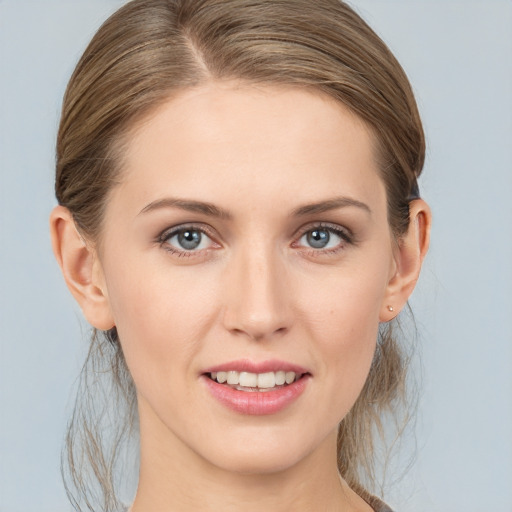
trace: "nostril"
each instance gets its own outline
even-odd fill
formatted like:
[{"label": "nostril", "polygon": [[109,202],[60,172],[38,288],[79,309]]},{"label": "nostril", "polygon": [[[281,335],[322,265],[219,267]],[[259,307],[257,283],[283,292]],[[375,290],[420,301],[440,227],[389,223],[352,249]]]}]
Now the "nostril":
[{"label": "nostril", "polygon": [[263,329],[259,329],[249,327],[245,328],[247,329],[235,328],[230,329],[230,332],[238,336],[245,336],[256,341],[262,341],[268,338],[269,339],[276,335],[284,335],[288,331],[288,327],[280,327],[274,330],[270,329],[267,331]]}]

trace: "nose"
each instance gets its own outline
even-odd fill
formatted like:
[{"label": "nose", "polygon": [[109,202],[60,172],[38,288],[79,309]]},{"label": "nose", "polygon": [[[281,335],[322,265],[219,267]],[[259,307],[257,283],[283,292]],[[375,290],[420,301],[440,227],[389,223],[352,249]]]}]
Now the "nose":
[{"label": "nose", "polygon": [[227,271],[224,315],[223,319],[225,328],[232,333],[243,336],[256,341],[273,338],[284,334],[290,330],[292,322],[291,298],[288,283],[288,274],[286,266],[275,250],[270,247],[265,249],[245,251],[234,258]]}]

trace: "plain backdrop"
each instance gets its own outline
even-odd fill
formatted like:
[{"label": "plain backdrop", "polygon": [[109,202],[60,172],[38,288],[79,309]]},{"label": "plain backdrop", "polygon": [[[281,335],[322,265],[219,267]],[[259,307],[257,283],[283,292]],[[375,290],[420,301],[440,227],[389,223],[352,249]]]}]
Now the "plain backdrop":
[{"label": "plain backdrop", "polygon": [[[504,0],[352,0],[352,4],[390,45],[405,68],[416,92],[428,140],[428,158],[420,184],[423,196],[430,202],[434,215],[432,246],[421,280],[412,302],[418,324],[423,364],[423,389],[417,428],[417,459],[402,482],[394,486],[388,500],[401,512],[512,512],[512,1]],[[85,325],[63,282],[51,252],[47,218],[54,204],[53,187],[54,143],[61,99],[72,68],[100,22],[122,2],[117,0],[0,0],[0,466],[0,511],[5,512],[58,512],[70,510],[60,481],[59,458],[65,425],[71,406],[71,393],[87,340]]]}]

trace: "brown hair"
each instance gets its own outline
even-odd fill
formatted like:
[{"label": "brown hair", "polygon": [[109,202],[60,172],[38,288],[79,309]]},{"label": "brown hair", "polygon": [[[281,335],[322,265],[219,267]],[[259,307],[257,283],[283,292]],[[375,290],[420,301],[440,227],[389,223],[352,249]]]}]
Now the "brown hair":
[{"label": "brown hair", "polygon": [[[424,163],[425,143],[421,123],[411,87],[402,68],[384,43],[348,5],[338,0],[135,0],[125,5],[105,22],[90,43],[72,75],[65,95],[57,145],[56,193],[59,203],[70,209],[79,230],[92,242],[100,241],[103,214],[110,190],[120,179],[122,171],[122,148],[137,121],[148,116],[175,92],[213,80],[239,79],[253,83],[289,85],[320,91],[351,109],[373,129],[380,169],[387,191],[389,224],[398,241],[408,228],[410,199],[417,196],[417,179]],[[113,468],[116,460],[116,448],[128,423],[136,422],[133,384],[126,369],[116,332],[112,329],[103,340],[96,332],[82,375],[84,386],[80,391],[68,434],[68,461],[73,482],[90,510],[94,499],[87,496],[88,487],[80,476],[87,466],[99,484],[103,510],[113,510],[118,506]],[[391,324],[383,327],[368,379],[354,407],[339,426],[338,447],[339,470],[350,485],[364,496],[364,474],[372,480],[373,442],[376,433],[383,430],[383,414],[396,411],[404,396],[404,384],[407,356],[393,336]],[[110,369],[114,379],[114,394],[128,411],[119,429],[106,436],[115,448],[102,446],[105,436],[99,425],[106,408],[91,416],[92,392],[86,381],[91,372],[101,372],[97,364]],[[78,510],[80,497],[73,498],[68,487],[68,492]]]}]

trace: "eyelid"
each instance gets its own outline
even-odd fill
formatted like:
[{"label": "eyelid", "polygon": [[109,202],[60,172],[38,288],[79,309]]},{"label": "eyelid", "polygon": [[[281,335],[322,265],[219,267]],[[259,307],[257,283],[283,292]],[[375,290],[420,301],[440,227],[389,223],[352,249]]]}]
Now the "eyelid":
[{"label": "eyelid", "polygon": [[[206,224],[193,222],[185,222],[165,229],[157,236],[156,241],[166,250],[177,255],[192,257],[200,255],[222,246],[217,240],[218,236],[214,230]],[[347,227],[337,224],[329,222],[310,222],[298,229],[293,237],[292,247],[301,248],[309,251],[317,255],[335,252],[341,249],[347,244],[355,244],[356,242],[352,231]],[[211,241],[211,246],[200,250],[182,250],[168,243],[169,239],[182,231],[188,229],[194,229],[206,235]],[[315,229],[323,229],[331,231],[343,240],[336,248],[317,249],[298,244],[305,234]]]},{"label": "eyelid", "polygon": [[164,248],[172,253],[190,256],[198,255],[212,249],[212,247],[210,247],[196,251],[190,250],[180,249],[168,244],[168,240],[180,232],[189,229],[196,230],[207,236],[211,241],[214,249],[220,247],[220,243],[217,241],[217,237],[213,230],[207,225],[200,223],[190,222],[176,225],[165,229],[158,235],[156,240],[161,246],[168,245]]},{"label": "eyelid", "polygon": [[211,238],[215,238],[215,235],[213,234],[213,230],[206,225],[201,223],[190,222],[188,223],[183,223],[169,227],[162,231],[158,236],[158,241],[165,241],[171,236],[181,231],[188,229],[193,229],[201,232],[205,234]]},{"label": "eyelid", "polygon": [[353,232],[349,229],[345,227],[338,224],[327,222],[311,222],[301,227],[296,233],[294,237],[294,244],[298,242],[306,233],[312,230],[319,228],[329,230],[333,232],[337,235],[341,237],[345,242],[350,243],[355,243],[354,236]]}]

